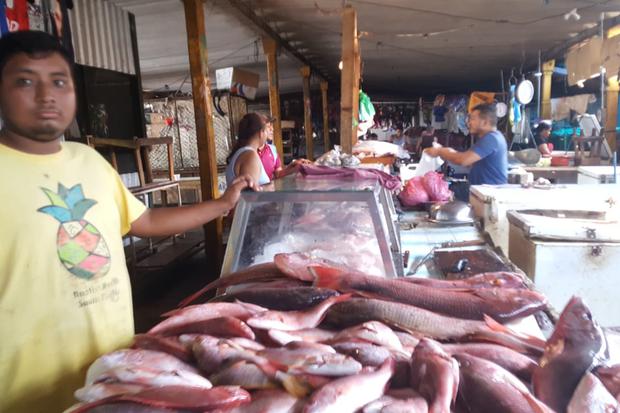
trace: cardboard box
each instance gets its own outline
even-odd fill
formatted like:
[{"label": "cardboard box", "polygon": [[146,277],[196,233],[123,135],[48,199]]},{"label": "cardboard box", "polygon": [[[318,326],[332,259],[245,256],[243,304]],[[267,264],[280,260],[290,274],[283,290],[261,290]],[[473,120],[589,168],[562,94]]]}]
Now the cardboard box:
[{"label": "cardboard box", "polygon": [[259,76],[258,74],[233,67],[229,67],[216,70],[216,81],[217,89],[229,91],[234,95],[245,97],[252,100],[255,98],[259,82]]}]

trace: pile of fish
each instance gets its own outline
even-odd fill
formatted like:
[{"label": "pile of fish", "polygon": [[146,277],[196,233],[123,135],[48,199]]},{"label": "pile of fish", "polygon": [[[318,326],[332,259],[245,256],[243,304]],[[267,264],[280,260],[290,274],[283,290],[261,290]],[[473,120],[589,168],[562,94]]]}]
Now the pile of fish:
[{"label": "pile of fish", "polygon": [[[72,413],[153,412],[216,412],[220,413],[281,412],[389,413],[513,412],[558,413],[617,412],[620,395],[620,365],[608,365],[606,336],[582,301],[574,296],[564,309],[548,341],[516,332],[501,324],[545,310],[546,298],[528,288],[518,273],[486,273],[458,281],[418,279],[387,279],[363,274],[336,263],[302,254],[277,254],[273,263],[261,264],[218,279],[184,301],[146,334],[136,335],[134,347],[101,356],[89,367],[85,386],[75,392],[80,404],[75,406]],[[229,291],[206,303],[189,305],[209,290]]]}]

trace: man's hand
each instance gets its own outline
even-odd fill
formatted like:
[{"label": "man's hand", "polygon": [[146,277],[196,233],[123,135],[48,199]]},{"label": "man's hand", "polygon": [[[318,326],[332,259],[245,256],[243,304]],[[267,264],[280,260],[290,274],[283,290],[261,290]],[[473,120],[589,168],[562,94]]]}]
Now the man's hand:
[{"label": "man's hand", "polygon": [[251,189],[255,191],[260,191],[261,189],[252,178],[248,175],[241,175],[235,179],[220,198],[221,201],[225,203],[228,207],[228,209],[232,209],[236,204],[239,200],[241,191],[247,188]]},{"label": "man's hand", "polygon": [[436,157],[440,156],[440,151],[441,153],[442,146],[439,144],[434,143],[433,146],[425,149],[424,152],[425,153],[432,157]]}]

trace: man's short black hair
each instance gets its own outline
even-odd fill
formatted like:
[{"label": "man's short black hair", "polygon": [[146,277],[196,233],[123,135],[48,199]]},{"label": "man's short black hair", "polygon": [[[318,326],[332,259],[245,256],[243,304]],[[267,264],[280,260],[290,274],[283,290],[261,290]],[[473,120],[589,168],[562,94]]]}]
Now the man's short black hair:
[{"label": "man's short black hair", "polygon": [[483,103],[485,104],[480,104],[474,107],[472,111],[478,111],[480,117],[486,120],[490,123],[492,127],[497,127],[497,121],[496,104],[491,104]]},{"label": "man's short black hair", "polygon": [[58,39],[47,33],[40,31],[18,31],[3,35],[0,39],[0,78],[1,80],[3,70],[7,62],[14,56],[20,53],[24,53],[33,58],[46,57],[53,53],[58,53],[68,64],[72,73],[74,64],[72,59],[69,53],[64,46],[60,43]]},{"label": "man's short black hair", "polygon": [[536,129],[536,132],[540,134],[541,133],[546,130],[550,130],[552,129],[551,125],[545,122],[540,122],[542,123],[539,123]]}]

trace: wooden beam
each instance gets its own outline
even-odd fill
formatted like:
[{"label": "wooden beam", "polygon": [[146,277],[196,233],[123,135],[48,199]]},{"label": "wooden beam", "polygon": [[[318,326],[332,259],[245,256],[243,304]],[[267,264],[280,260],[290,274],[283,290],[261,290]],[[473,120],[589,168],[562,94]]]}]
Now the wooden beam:
[{"label": "wooden beam", "polygon": [[324,149],[325,152],[329,151],[331,146],[330,142],[329,131],[329,120],[328,113],[329,115],[328,100],[328,81],[321,81],[320,85],[322,96],[323,127]]},{"label": "wooden beam", "polygon": [[359,42],[357,34],[357,20],[355,8],[347,6],[343,9],[342,18],[342,59],[343,65],[341,73],[341,111],[340,142],[343,152],[347,153],[351,153],[353,146],[357,139],[357,128],[359,120],[359,66],[360,62],[359,49]]},{"label": "wooden beam", "polygon": [[313,135],[311,112],[310,78],[311,70],[309,66],[305,66],[300,69],[300,72],[303,78],[303,89],[304,111],[304,125],[306,145],[306,158],[309,160],[314,160]]},{"label": "wooden beam", "polygon": [[541,110],[541,115],[542,119],[551,119],[551,93],[552,77],[555,66],[555,60],[550,60],[543,63],[542,74],[543,72],[543,80],[542,78],[543,85],[542,89]]},{"label": "wooden beam", "polygon": [[[202,197],[202,201],[215,199],[219,197],[216,154],[215,147],[215,134],[213,124],[213,110],[211,104],[210,82],[208,67],[207,43],[204,12],[204,4],[202,0],[182,0],[184,5],[191,79],[195,118]],[[205,246],[209,268],[214,275],[219,273],[223,248],[222,241],[222,218],[218,218],[204,225],[205,235]]]},{"label": "wooden beam", "polygon": [[[565,53],[573,46],[586,40],[594,36],[600,35],[600,25],[597,24],[596,26],[579,33],[565,42],[546,51],[542,55],[542,59],[545,60],[563,58]],[[602,22],[604,27],[609,28],[620,24],[620,15],[615,17],[606,19]]]},{"label": "wooden beam", "polygon": [[254,12],[254,5],[250,2],[246,2],[242,0],[228,0],[228,4],[234,7],[241,15],[252,23],[265,34],[275,40],[283,49],[286,52],[298,60],[305,65],[309,66],[313,72],[325,80],[327,80],[327,76],[316,67],[290,44],[285,40],[260,17]]},{"label": "wooden beam", "polygon": [[604,125],[605,127],[605,135],[608,143],[612,151],[616,151],[617,147],[617,132],[616,134],[618,111],[618,96],[620,89],[620,84],[617,76],[608,79],[606,91],[606,117]]},{"label": "wooden beam", "polygon": [[277,48],[277,42],[272,38],[266,36],[262,38],[263,48],[265,54],[267,58],[267,66],[269,90],[270,114],[274,118],[273,127],[273,139],[281,162],[284,162],[281,122],[280,101],[278,79]]}]

